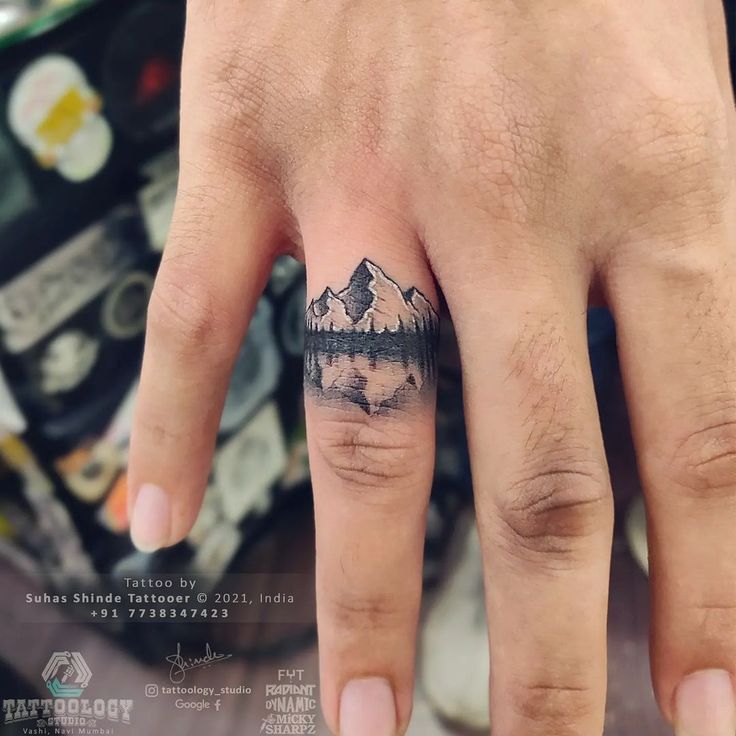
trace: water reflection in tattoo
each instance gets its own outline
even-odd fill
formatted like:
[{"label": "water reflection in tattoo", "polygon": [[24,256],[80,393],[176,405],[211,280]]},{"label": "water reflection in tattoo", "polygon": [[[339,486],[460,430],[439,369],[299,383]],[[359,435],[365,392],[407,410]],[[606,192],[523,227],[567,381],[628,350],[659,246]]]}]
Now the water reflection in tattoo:
[{"label": "water reflection in tattoo", "polygon": [[318,398],[330,402],[355,404],[368,414],[382,414],[403,406],[408,402],[433,396],[436,379],[436,350],[439,327],[438,316],[428,299],[416,288],[404,290],[371,261],[364,259],[353,272],[346,288],[336,292],[329,287],[308,305],[305,318],[305,385],[308,392]]}]

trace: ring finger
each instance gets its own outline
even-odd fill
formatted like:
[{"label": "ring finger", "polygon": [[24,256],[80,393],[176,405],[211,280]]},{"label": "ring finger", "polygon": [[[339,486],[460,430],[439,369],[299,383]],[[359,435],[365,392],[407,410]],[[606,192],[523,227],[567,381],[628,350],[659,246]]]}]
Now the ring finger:
[{"label": "ring finger", "polygon": [[310,462],[314,490],[317,533],[317,591],[323,707],[330,727],[344,736],[392,736],[406,727],[411,711],[416,628],[421,595],[421,571],[425,516],[434,462],[435,349],[438,323],[432,277],[411,229],[402,223],[354,206],[342,208],[333,204],[311,217],[312,210],[300,216],[306,258],[309,300],[306,315],[305,386]]}]

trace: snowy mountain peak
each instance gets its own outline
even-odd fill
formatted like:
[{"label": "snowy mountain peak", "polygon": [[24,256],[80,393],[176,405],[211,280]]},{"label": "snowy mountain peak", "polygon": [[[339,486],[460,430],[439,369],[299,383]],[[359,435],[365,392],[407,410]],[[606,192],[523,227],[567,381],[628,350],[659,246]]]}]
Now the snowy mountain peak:
[{"label": "snowy mountain peak", "polygon": [[363,259],[350,277],[347,287],[336,294],[328,287],[318,299],[312,301],[307,309],[306,322],[309,330],[341,330],[375,332],[415,331],[425,329],[436,329],[437,316],[431,304],[415,287],[405,292],[375,264],[367,259]]}]

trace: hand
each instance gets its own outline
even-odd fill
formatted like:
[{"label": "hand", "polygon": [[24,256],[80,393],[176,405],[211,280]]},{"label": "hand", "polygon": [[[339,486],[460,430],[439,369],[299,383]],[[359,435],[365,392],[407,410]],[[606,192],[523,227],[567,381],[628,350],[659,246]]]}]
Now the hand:
[{"label": "hand", "polygon": [[460,342],[476,502],[485,564],[492,663],[492,722],[495,735],[601,734],[604,716],[608,574],[613,519],[611,491],[586,350],[586,307],[594,291],[612,308],[618,325],[620,356],[650,518],[653,680],[661,710],[687,736],[733,734],[736,651],[736,121],[729,78],[723,17],[718,0],[517,1],[375,0],[246,3],[241,0],[190,0],[183,73],[180,184],[172,229],[152,298],[130,467],[133,536],[145,549],[175,543],[186,535],[198,512],[231,366],[274,257],[288,251],[306,259],[308,275],[307,413],[317,526],[317,583],[323,708],[330,727],[346,736],[403,733],[410,717],[425,510],[433,467],[433,358],[438,284],[447,301]]}]

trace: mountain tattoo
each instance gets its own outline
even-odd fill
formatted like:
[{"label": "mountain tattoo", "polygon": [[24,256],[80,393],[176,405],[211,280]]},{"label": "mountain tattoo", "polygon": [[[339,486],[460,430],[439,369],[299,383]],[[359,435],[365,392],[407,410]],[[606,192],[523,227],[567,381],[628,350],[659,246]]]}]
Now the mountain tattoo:
[{"label": "mountain tattoo", "polygon": [[307,306],[305,318],[305,386],[309,394],[328,403],[342,404],[346,402],[356,405],[368,414],[385,414],[412,401],[433,396],[436,379],[436,350],[439,328],[438,316],[428,299],[416,288],[403,290],[374,263],[365,258],[353,272],[346,288],[336,292],[329,287]]}]

